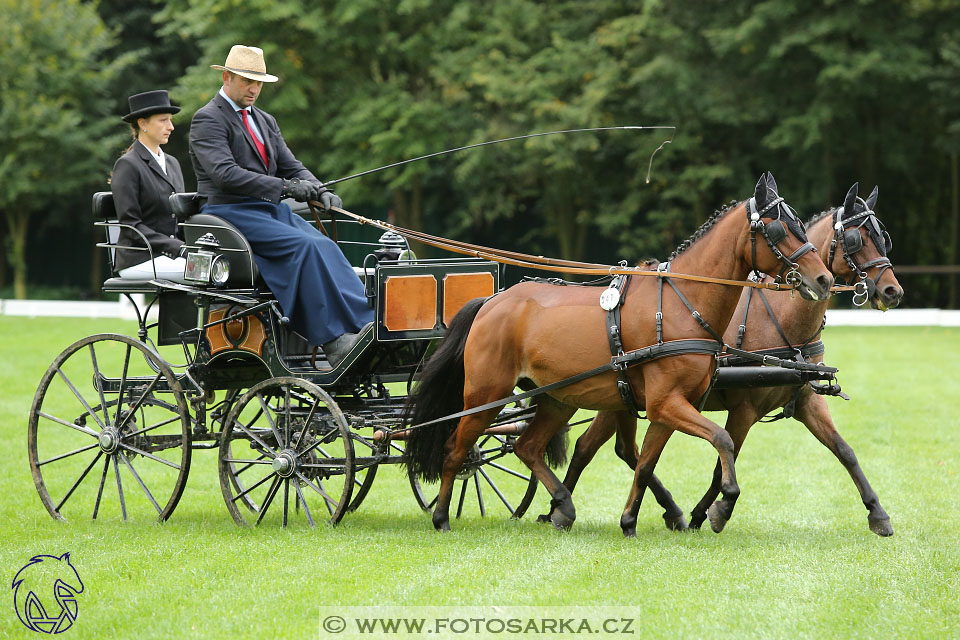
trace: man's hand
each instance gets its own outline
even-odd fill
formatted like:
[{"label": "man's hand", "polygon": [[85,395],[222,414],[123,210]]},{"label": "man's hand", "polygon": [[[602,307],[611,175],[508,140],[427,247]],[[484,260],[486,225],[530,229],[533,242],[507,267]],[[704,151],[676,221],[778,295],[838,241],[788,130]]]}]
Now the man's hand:
[{"label": "man's hand", "polygon": [[334,192],[322,186],[319,186],[319,193],[318,198],[322,205],[324,212],[329,211],[331,207],[343,208],[343,204],[341,198]]},{"label": "man's hand", "polygon": [[309,200],[317,200],[319,195],[317,185],[311,182],[294,178],[292,179],[284,179],[281,197],[291,197],[300,202],[305,202]]}]

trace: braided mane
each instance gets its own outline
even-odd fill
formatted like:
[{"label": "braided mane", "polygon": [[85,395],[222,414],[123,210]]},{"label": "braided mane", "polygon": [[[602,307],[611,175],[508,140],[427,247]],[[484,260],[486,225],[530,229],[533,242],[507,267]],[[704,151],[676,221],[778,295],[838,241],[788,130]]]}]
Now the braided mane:
[{"label": "braided mane", "polygon": [[707,220],[686,240],[677,247],[669,257],[667,261],[672,261],[684,252],[711,229],[723,215],[741,203],[738,201],[732,201],[717,211]]},{"label": "braided mane", "polygon": [[836,209],[837,208],[831,208],[816,214],[809,219],[804,225],[805,229],[809,229],[818,222],[822,219],[827,216],[832,216]]}]

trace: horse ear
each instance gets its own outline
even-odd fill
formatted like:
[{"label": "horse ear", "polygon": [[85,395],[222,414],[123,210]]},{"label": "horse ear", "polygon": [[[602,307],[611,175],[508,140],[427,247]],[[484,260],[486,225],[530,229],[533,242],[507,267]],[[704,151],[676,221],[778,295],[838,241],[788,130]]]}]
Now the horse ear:
[{"label": "horse ear", "polygon": [[766,174],[763,174],[758,181],[755,190],[754,197],[758,208],[760,208],[766,204],[767,197]]},{"label": "horse ear", "polygon": [[59,557],[59,560],[69,562],[70,557],[70,553],[66,552]]},{"label": "horse ear", "polygon": [[858,182],[852,185],[845,196],[843,208],[847,217],[851,216],[854,212],[854,206],[858,192]]},{"label": "horse ear", "polygon": [[871,193],[865,201],[868,209],[873,210],[875,207],[878,197],[878,186],[875,186]]},{"label": "horse ear", "polygon": [[766,182],[768,187],[773,193],[778,194],[778,188],[776,182],[772,173],[768,171],[766,175],[767,177]]}]

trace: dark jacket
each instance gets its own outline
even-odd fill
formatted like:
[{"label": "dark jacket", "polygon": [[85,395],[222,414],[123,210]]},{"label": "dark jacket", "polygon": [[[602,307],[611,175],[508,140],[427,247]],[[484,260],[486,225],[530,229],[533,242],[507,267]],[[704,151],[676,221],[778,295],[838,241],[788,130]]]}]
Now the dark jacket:
[{"label": "dark jacket", "polygon": [[[177,220],[170,208],[168,197],[171,193],[184,191],[184,183],[180,166],[176,158],[169,154],[165,154],[166,174],[144,146],[137,141],[132,149],[118,159],[114,167],[111,182],[115,208],[120,222],[134,226],[146,236],[155,257],[164,254],[170,256],[176,255],[184,241],[175,237],[177,232]],[[116,271],[148,261],[151,255],[144,251],[116,250],[114,267]],[[122,228],[119,235],[118,245],[144,247],[141,237],[130,229]]]},{"label": "dark jacket", "polygon": [[298,178],[318,181],[316,177],[296,159],[285,143],[274,117],[262,110],[252,107],[250,111],[264,140],[269,166],[265,167],[252,138],[232,106],[218,93],[210,102],[195,113],[190,128],[190,157],[197,179],[198,195],[206,197],[209,204],[230,204],[243,202],[251,199],[278,203],[281,198],[283,178]]}]

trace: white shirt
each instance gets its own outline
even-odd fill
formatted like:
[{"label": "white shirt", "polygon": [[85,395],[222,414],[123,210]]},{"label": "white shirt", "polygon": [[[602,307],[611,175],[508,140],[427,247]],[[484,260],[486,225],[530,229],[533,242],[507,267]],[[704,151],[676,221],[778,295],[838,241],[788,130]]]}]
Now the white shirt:
[{"label": "white shirt", "polygon": [[260,142],[263,143],[264,141],[263,137],[250,110],[250,107],[241,108],[231,99],[226,94],[221,87],[219,93],[233,108],[242,122],[243,118],[239,111],[248,111],[248,121],[252,130]]},{"label": "white shirt", "polygon": [[165,155],[162,150],[158,148],[158,154],[155,154],[139,140],[138,141],[150,154],[157,162],[165,175],[167,174],[165,163]]}]

